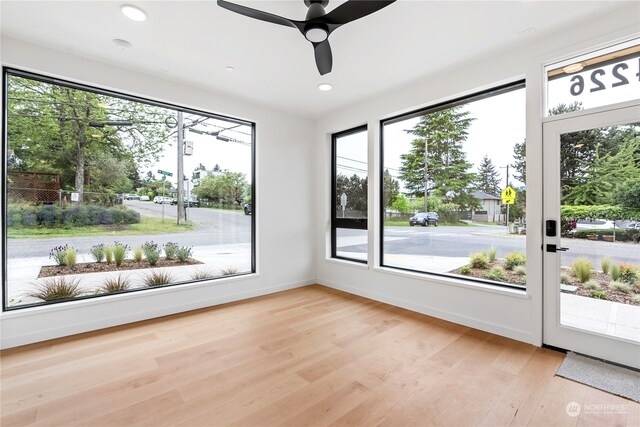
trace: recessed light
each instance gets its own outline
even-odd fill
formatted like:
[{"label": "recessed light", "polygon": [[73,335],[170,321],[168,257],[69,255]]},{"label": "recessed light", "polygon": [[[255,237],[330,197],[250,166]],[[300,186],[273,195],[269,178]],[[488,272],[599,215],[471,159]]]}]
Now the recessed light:
[{"label": "recessed light", "polygon": [[572,64],[571,64],[567,66],[563,67],[563,71],[568,74],[573,73],[580,71],[584,68],[584,65],[580,62]]},{"label": "recessed light", "polygon": [[132,44],[129,42],[125,40],[121,39],[113,39],[113,43],[120,48],[124,50],[132,47]]},{"label": "recessed light", "polygon": [[121,6],[121,10],[124,15],[128,18],[134,21],[141,22],[146,20],[146,13],[141,9],[135,6],[126,4]]},{"label": "recessed light", "polygon": [[318,85],[318,89],[321,91],[328,91],[332,90],[332,85],[328,83],[322,83]]},{"label": "recessed light", "polygon": [[235,68],[232,66],[226,66],[225,69],[226,71],[231,72],[235,71]]}]

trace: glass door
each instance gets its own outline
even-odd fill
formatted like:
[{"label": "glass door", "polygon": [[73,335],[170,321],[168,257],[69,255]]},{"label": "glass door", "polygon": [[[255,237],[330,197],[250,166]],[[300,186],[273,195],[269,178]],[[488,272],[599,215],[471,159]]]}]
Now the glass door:
[{"label": "glass door", "polygon": [[543,317],[544,343],[640,369],[640,104],[633,102],[606,111],[573,113],[567,118],[548,119],[543,125],[544,155],[544,302]]}]

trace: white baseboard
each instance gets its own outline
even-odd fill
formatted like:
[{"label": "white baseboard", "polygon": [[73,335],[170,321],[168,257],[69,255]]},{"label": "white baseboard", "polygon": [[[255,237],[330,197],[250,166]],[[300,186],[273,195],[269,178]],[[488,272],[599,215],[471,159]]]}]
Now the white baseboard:
[{"label": "white baseboard", "polygon": [[326,280],[318,280],[318,284],[395,306],[465,326],[502,336],[519,341],[531,344],[537,346],[541,345],[535,339],[531,332],[523,330],[507,327],[503,325],[485,321],[457,313],[446,311],[430,306],[423,304],[396,298],[386,295]]},{"label": "white baseboard", "polygon": [[[26,311],[22,317],[19,312],[14,312],[2,319],[0,343],[0,350],[48,340],[116,326],[214,306],[310,285],[315,283],[315,279],[298,281],[231,294],[220,295],[212,298],[167,306],[117,313],[110,316],[104,316],[97,318],[90,318],[80,315],[73,318],[82,319],[72,323],[52,321],[63,311],[35,313]],[[130,298],[145,298],[138,295],[130,294]],[[69,307],[69,312],[80,308]],[[24,331],[30,326],[34,331]]]}]

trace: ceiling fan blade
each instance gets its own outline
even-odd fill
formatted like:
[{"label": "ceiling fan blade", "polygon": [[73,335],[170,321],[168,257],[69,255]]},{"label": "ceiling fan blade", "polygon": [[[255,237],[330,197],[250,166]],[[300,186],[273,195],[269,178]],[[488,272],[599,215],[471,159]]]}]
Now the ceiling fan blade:
[{"label": "ceiling fan blade", "polygon": [[322,75],[329,73],[332,69],[332,54],[330,46],[328,40],[318,43],[313,43],[316,63],[319,73]]},{"label": "ceiling fan blade", "polygon": [[325,15],[323,18],[327,23],[335,25],[342,25],[364,17],[377,11],[395,2],[397,0],[349,0]]},{"label": "ceiling fan blade", "polygon": [[272,14],[233,3],[223,0],[217,0],[217,4],[221,7],[236,13],[256,19],[280,25],[296,28],[298,27],[289,19]]}]

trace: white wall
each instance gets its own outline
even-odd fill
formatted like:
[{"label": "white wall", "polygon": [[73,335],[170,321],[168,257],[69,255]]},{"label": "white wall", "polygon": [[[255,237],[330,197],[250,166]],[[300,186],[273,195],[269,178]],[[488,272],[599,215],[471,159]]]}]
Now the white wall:
[{"label": "white wall", "polygon": [[[44,48],[8,38],[2,38],[1,64],[161,101],[249,120],[257,123],[256,165],[257,173],[257,275],[217,280],[208,284],[188,285],[44,307],[39,307],[0,314],[1,342],[3,348],[213,305],[309,284],[315,282],[315,249],[314,234],[315,218],[306,207],[313,206],[315,122],[203,90]],[[288,194],[296,194],[296,209],[283,209],[284,201]]]},{"label": "white wall", "polygon": [[[524,39],[516,49],[496,52],[480,61],[469,63],[438,75],[426,76],[421,80],[333,113],[319,120],[317,140],[317,189],[316,210],[320,215],[317,227],[317,265],[318,283],[519,340],[538,345],[542,344],[542,144],[541,137],[543,65],[594,49],[637,33],[640,27],[636,3],[609,15],[599,16],[597,22],[586,22],[542,40]],[[527,84],[527,197],[528,201],[527,224],[527,292],[523,293],[470,284],[456,280],[403,272],[380,267],[379,240],[380,227],[379,204],[379,121],[384,118],[523,78]],[[364,124],[369,126],[369,162],[370,168],[369,207],[369,266],[330,259],[330,134]]]}]

